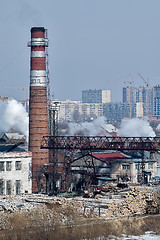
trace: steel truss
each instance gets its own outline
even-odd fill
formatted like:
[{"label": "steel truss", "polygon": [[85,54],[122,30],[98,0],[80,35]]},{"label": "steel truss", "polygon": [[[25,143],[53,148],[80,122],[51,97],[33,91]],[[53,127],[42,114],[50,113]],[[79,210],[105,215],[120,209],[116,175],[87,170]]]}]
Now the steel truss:
[{"label": "steel truss", "polygon": [[71,149],[77,150],[75,149],[82,150],[137,150],[156,151],[160,150],[160,138],[158,137],[114,137],[98,136],[94,137],[86,136],[43,136],[41,147],[43,149],[62,149],[73,150]]}]

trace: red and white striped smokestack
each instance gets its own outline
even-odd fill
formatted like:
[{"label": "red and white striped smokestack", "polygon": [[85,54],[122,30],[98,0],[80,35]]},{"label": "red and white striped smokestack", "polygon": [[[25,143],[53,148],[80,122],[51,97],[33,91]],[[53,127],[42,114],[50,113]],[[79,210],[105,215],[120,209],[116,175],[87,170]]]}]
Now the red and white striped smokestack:
[{"label": "red and white striped smokestack", "polygon": [[46,190],[46,181],[45,177],[43,173],[43,168],[44,164],[48,163],[49,159],[48,150],[40,149],[42,137],[45,135],[48,135],[48,124],[47,101],[47,95],[46,72],[46,52],[45,48],[49,45],[46,36],[46,30],[42,27],[32,27],[31,30],[31,41],[28,45],[31,49],[30,73],[30,96],[29,119],[29,149],[32,153],[32,192],[38,192]]}]

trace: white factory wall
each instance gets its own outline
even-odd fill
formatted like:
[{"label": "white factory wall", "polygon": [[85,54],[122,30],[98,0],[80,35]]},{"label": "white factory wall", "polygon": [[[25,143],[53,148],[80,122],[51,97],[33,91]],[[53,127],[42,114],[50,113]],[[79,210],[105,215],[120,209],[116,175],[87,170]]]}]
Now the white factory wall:
[{"label": "white factory wall", "polygon": [[13,195],[27,193],[31,193],[32,191],[32,181],[31,177],[32,177],[31,169],[31,165],[32,153],[30,152],[11,152],[5,153],[1,152],[0,155],[0,194],[5,195]]},{"label": "white factory wall", "polygon": [[[140,177],[141,161],[139,162],[134,162],[134,161],[126,163],[126,161],[123,162],[121,161],[117,162],[112,163],[111,172],[111,177],[115,179],[122,178],[120,177],[128,178],[129,181],[136,184],[140,181]],[[148,183],[153,177],[157,176],[157,162],[151,161],[149,162],[145,162],[144,165],[144,171],[149,174],[150,173],[147,178]]]}]

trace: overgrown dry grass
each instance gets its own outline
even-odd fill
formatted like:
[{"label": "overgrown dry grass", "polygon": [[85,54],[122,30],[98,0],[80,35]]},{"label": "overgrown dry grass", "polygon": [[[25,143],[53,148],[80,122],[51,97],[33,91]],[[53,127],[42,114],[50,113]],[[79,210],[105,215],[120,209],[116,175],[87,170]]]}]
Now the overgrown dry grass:
[{"label": "overgrown dry grass", "polygon": [[145,217],[126,217],[119,219],[117,219],[106,221],[99,219],[85,219],[78,221],[74,221],[72,225],[71,223],[65,225],[55,224],[55,221],[53,221],[53,226],[47,223],[47,219],[43,218],[44,224],[41,223],[42,216],[39,215],[38,212],[34,212],[34,222],[31,220],[29,215],[20,213],[14,214],[10,214],[10,228],[0,231],[0,239],[3,240],[62,240],[68,240],[93,239],[97,237],[102,236],[108,237],[110,235],[120,236],[121,234],[136,235],[141,235],[148,231],[153,231],[160,235],[159,223],[160,221],[160,215],[153,215]]},{"label": "overgrown dry grass", "polygon": [[160,214],[158,215],[143,216],[117,218],[108,220],[106,220],[96,217],[88,217],[86,218],[81,215],[77,211],[76,207],[79,206],[74,203],[68,203],[65,199],[62,201],[56,201],[52,203],[45,204],[41,204],[40,207],[35,208],[30,211],[12,212],[14,213],[6,212],[0,212],[0,240],[67,240],[74,240],[91,239],[95,239],[100,236],[108,237],[110,235],[120,236],[121,234],[132,235],[143,235],[147,231],[153,231],[160,235],[159,221],[160,223]]}]

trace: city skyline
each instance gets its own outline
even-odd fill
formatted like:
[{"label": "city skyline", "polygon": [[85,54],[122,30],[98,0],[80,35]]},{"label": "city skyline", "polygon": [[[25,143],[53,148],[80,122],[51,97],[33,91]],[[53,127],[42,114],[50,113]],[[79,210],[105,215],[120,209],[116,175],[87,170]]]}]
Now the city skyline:
[{"label": "city skyline", "polygon": [[152,2],[148,0],[137,1],[117,0],[111,1],[107,0],[95,1],[97,0],[80,1],[76,0],[60,1],[56,0],[52,1],[48,0],[45,3],[45,9],[42,1],[20,0],[11,1],[7,2],[2,0],[1,7],[1,19],[0,24],[2,32],[1,45],[2,46],[0,63],[1,81],[2,86],[0,90],[0,95],[4,97],[8,96],[19,100],[23,98],[23,87],[29,88],[29,66],[30,52],[27,43],[30,38],[30,28],[36,26],[41,26],[48,29],[49,47],[49,62],[51,93],[55,99],[66,100],[64,99],[81,100],[81,91],[87,89],[110,89],[112,92],[112,102],[121,101],[122,97],[122,93],[121,89],[127,85],[130,73],[134,84],[138,87],[145,84],[138,74],[138,71],[145,79],[149,78],[151,86],[158,85],[160,78],[159,68],[160,56],[160,36],[159,25],[160,17],[159,12],[160,2],[156,0]]}]

